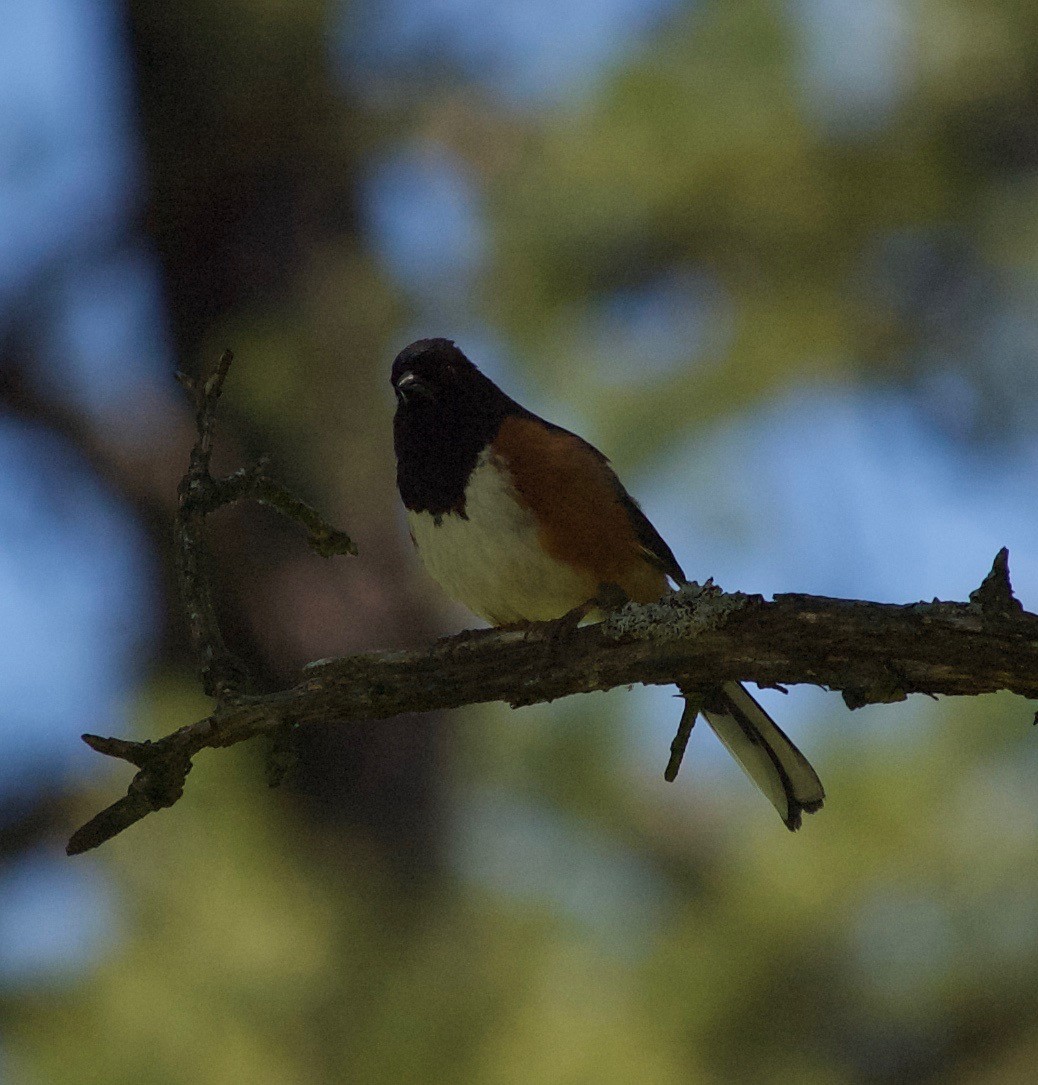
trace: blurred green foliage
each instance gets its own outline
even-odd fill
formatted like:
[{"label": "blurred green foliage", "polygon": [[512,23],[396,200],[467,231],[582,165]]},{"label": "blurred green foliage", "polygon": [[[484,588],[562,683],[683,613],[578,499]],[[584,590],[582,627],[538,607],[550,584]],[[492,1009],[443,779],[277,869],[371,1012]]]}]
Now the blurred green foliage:
[{"label": "blurred green foliage", "polygon": [[[369,825],[320,823],[287,795],[265,792],[253,752],[222,752],[199,761],[183,802],[112,842],[98,858],[118,887],[118,944],[88,975],[2,994],[10,1072],[19,1085],[195,1085],[689,1083],[1032,1082],[1038,1058],[1038,818],[1032,804],[1036,755],[1011,698],[897,710],[897,733],[835,707],[829,738],[813,752],[831,795],[824,812],[790,837],[746,788],[720,796],[697,779],[670,790],[630,768],[624,692],[515,716],[500,708],[462,712],[442,744],[407,752],[411,724],[381,725],[379,759],[400,761],[390,792],[417,773],[438,796],[423,807],[425,878],[412,885]],[[695,5],[613,70],[590,97],[571,107],[516,114],[463,87],[417,96],[406,108],[349,98],[327,74],[328,5],[313,3],[164,4],[139,0],[131,6],[153,183],[152,227],[171,269],[178,338],[190,361],[232,342],[240,359],[228,393],[244,443],[274,447],[285,476],[343,518],[362,554],[315,590],[317,559],[294,556],[239,615],[239,634],[267,650],[275,676],[317,655],[411,639],[438,627],[436,597],[407,556],[395,507],[386,367],[413,306],[378,263],[356,222],[356,178],[370,158],[404,139],[441,140],[475,169],[486,192],[494,255],[471,305],[503,330],[546,395],[580,405],[602,443],[625,465],[647,462],[677,441],[805,380],[911,381],[918,319],[862,285],[870,245],[890,232],[955,228],[974,242],[996,270],[1036,269],[1038,162],[1012,153],[1034,135],[1038,81],[1038,7],[1006,0],[902,3],[911,74],[905,99],[889,123],[865,134],[832,133],[809,120],[797,81],[801,45],[785,7],[760,0]],[[731,333],[700,362],[644,375],[633,356],[628,380],[604,382],[592,364],[589,316],[601,295],[688,265],[709,268],[731,300]],[[607,871],[579,901],[507,890],[474,876],[457,855],[487,796],[537,810],[564,846],[547,855],[548,880],[567,881],[566,856],[600,848]],[[157,735],[204,713],[188,673],[171,665],[144,695],[139,733]],[[518,887],[533,879],[520,854],[498,856]],[[641,880],[643,897],[626,898],[612,876]],[[597,919],[608,908],[621,915],[620,933]],[[248,555],[249,576],[272,559]],[[175,91],[154,72],[182,74]]]}]

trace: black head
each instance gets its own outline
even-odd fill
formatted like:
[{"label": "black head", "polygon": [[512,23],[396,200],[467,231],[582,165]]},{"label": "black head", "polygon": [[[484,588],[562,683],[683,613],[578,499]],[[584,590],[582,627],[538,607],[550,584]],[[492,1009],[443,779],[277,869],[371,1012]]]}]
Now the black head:
[{"label": "black head", "polygon": [[449,338],[432,338],[415,341],[399,353],[392,366],[391,381],[398,400],[393,429],[398,463],[398,484],[407,508],[437,513],[463,509],[464,485],[481,452],[494,437],[506,415],[524,411],[475,367]]},{"label": "black head", "polygon": [[398,408],[411,407],[424,412],[430,410],[447,410],[460,405],[458,401],[467,401],[480,398],[499,391],[456,346],[452,340],[441,338],[432,338],[415,341],[401,351],[393,363],[391,380],[398,402]]}]

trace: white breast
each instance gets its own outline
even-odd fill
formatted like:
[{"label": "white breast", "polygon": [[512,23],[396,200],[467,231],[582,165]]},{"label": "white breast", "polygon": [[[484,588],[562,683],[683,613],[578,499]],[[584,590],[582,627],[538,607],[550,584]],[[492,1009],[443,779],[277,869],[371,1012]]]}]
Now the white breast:
[{"label": "white breast", "polygon": [[519,503],[504,462],[484,451],[472,473],[466,491],[465,517],[452,513],[443,514],[438,525],[430,513],[407,512],[412,536],[429,573],[450,596],[490,623],[497,625],[527,620],[545,620],[558,617],[589,599],[596,589],[589,578],[546,554],[539,543],[536,523],[531,513]]}]

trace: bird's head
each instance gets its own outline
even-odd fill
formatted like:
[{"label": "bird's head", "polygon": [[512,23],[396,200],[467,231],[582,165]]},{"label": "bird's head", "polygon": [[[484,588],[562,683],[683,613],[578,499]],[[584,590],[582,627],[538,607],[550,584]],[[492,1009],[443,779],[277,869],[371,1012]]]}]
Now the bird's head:
[{"label": "bird's head", "polygon": [[476,367],[450,339],[430,338],[413,342],[399,353],[392,366],[391,383],[397,398],[398,412],[422,414],[454,414],[483,407],[502,393]]}]

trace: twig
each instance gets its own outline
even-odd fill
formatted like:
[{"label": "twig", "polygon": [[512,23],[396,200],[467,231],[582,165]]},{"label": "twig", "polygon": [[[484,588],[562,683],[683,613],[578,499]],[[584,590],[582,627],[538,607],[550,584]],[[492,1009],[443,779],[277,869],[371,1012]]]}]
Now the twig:
[{"label": "twig", "polygon": [[1004,546],[996,556],[991,569],[978,589],[971,593],[970,602],[986,613],[1010,615],[1022,612],[1024,607],[1014,596],[1010,579],[1008,563],[1009,551]]},{"label": "twig", "polygon": [[302,525],[307,531],[310,546],[322,556],[357,554],[355,545],[347,534],[328,525],[311,506],[298,499],[265,473],[269,457],[262,457],[253,467],[240,469],[221,479],[210,474],[216,409],[233,357],[231,350],[225,350],[211,375],[195,380],[178,372],[178,380],[192,394],[196,410],[197,441],[192,449],[188,469],[179,486],[180,503],[174,525],[179,585],[193,645],[200,662],[203,690],[219,702],[233,701],[247,693],[251,682],[246,668],[228,649],[221,632],[212,601],[208,553],[203,532],[206,516],[224,506],[252,497]]},{"label": "twig", "polygon": [[298,499],[266,474],[267,457],[226,477],[213,477],[211,470],[216,409],[234,354],[226,349],[210,375],[195,380],[179,372],[176,377],[191,395],[196,411],[196,441],[191,451],[188,468],[178,487],[179,505],[174,524],[175,551],[180,593],[205,693],[218,702],[214,715],[153,743],[85,735],[83,739],[95,751],[130,762],[139,769],[125,796],[89,821],[70,839],[66,852],[74,855],[98,846],[151,812],[172,805],[181,797],[194,754],[207,745],[220,745],[219,726],[229,707],[247,702],[251,683],[246,666],[227,649],[212,602],[209,555],[203,534],[207,515],[225,506],[249,497],[267,505],[306,528],[310,547],[323,556],[357,553],[350,536],[328,525],[311,506]]},{"label": "twig", "polygon": [[667,782],[675,781],[679,772],[690,736],[702,706],[702,699],[693,692],[683,692],[684,703],[676,734],[670,746],[670,756],[664,772],[664,777]]},{"label": "twig", "polygon": [[203,689],[207,695],[219,700],[232,699],[247,682],[244,666],[228,651],[215,615],[208,572],[210,563],[203,530],[206,516],[220,506],[217,482],[210,472],[216,407],[233,357],[231,350],[225,350],[211,375],[195,380],[180,372],[176,377],[193,397],[196,410],[197,441],[191,450],[188,469],[178,488],[179,505],[174,524],[178,579],[182,603],[188,622],[192,644],[199,659]]}]

